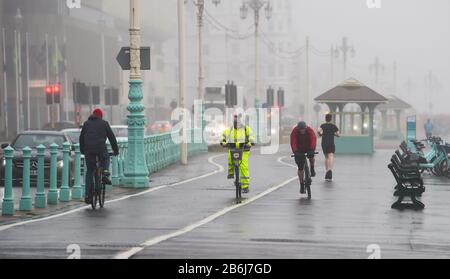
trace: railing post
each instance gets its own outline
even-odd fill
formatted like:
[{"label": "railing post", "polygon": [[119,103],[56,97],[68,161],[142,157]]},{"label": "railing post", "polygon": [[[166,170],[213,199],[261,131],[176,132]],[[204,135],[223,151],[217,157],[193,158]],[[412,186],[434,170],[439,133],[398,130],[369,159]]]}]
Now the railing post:
[{"label": "railing post", "polygon": [[113,156],[112,159],[112,185],[114,186],[118,186],[120,183],[118,164],[118,156]]},{"label": "railing post", "polygon": [[80,183],[81,175],[81,160],[80,147],[78,143],[74,145],[75,154],[74,171],[74,184],[72,190],[72,198],[77,200],[82,199],[82,188]]},{"label": "railing post", "polygon": [[60,196],[59,198],[61,202],[67,202],[71,200],[70,194],[69,181],[69,168],[70,170],[69,163],[69,158],[70,148],[71,146],[69,142],[65,142],[64,144],[63,142],[63,162],[62,175],[62,179],[60,191]]},{"label": "railing post", "polygon": [[81,182],[82,198],[84,198],[86,194],[86,182],[87,170],[87,166],[86,157],[84,158],[83,167],[83,180],[82,178]]},{"label": "railing post", "polygon": [[41,144],[41,145],[37,146],[37,156],[38,160],[37,173],[37,190],[35,198],[35,208],[45,208],[46,206],[45,185],[44,186],[45,172],[45,146]]},{"label": "railing post", "polygon": [[149,169],[150,173],[154,173],[156,164],[156,160],[155,145],[155,136],[152,135],[149,140],[149,148],[148,146],[149,152],[149,165],[150,165]]},{"label": "railing post", "polygon": [[57,151],[58,145],[54,143],[50,145],[51,162],[50,165],[50,188],[48,192],[47,202],[54,205],[58,203],[58,199],[57,178]]},{"label": "railing post", "polygon": [[124,151],[124,147],[121,141],[118,142],[119,150],[119,155],[117,156],[118,174],[118,181],[119,185],[121,184],[122,174],[122,158]]},{"label": "railing post", "polygon": [[12,185],[12,161],[13,157],[14,149],[9,146],[4,149],[5,165],[4,173],[5,185],[4,196],[2,206],[2,215],[5,216],[10,216],[14,215],[14,205]]},{"label": "railing post", "polygon": [[23,161],[22,185],[22,196],[20,200],[19,206],[19,210],[22,211],[31,211],[32,209],[32,202],[30,194],[30,165],[31,151],[32,151],[29,147],[25,147],[22,151]]},{"label": "railing post", "polygon": [[150,162],[150,152],[149,145],[150,147],[149,141],[150,143],[150,139],[147,135],[144,139],[144,148],[145,152],[146,166],[148,170],[150,176],[151,173]]},{"label": "railing post", "polygon": [[123,141],[121,150],[123,150],[120,155],[120,165],[119,169],[120,177],[120,184],[123,184],[124,174],[124,170],[125,170],[124,166],[125,162],[125,159],[127,155],[127,146],[128,148],[127,142]]},{"label": "railing post", "polygon": [[[108,154],[105,155],[109,156],[109,153],[113,153],[112,152],[112,147],[109,141],[108,141],[106,145],[107,145],[107,150]],[[111,169],[111,162],[112,162],[111,160],[113,156],[110,156],[109,159],[108,170],[107,170],[110,174],[110,178],[111,176],[112,171],[110,171]],[[112,190],[112,185],[105,185],[105,189],[108,191]]]}]

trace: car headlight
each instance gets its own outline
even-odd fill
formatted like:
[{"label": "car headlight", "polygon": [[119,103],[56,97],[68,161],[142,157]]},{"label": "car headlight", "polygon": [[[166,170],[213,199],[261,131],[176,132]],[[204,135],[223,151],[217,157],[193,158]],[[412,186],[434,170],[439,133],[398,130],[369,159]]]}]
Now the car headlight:
[{"label": "car headlight", "polygon": [[62,160],[60,161],[58,161],[57,164],[57,168],[63,168],[64,164]]}]

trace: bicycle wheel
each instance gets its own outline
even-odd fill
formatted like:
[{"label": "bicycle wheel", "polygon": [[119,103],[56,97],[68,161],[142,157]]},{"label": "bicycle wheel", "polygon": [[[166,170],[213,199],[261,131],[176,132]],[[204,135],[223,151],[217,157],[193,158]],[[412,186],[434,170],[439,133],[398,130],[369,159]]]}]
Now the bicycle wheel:
[{"label": "bicycle wheel", "polygon": [[106,190],[105,192],[106,187],[104,183],[103,182],[100,184],[99,197],[99,202],[100,208],[103,208],[104,207],[105,199],[105,194]]},{"label": "bicycle wheel", "polygon": [[309,201],[311,198],[311,183],[306,183],[305,187],[306,185],[306,188]]},{"label": "bicycle wheel", "polygon": [[100,171],[96,170],[94,178],[94,185],[92,186],[91,195],[92,199],[91,200],[91,205],[93,210],[95,210],[97,205],[98,193],[100,187],[99,186],[100,181],[99,172]]},{"label": "bicycle wheel", "polygon": [[239,167],[235,167],[235,177],[236,195],[236,202],[237,204],[241,203],[242,189],[240,181],[240,178]]},{"label": "bicycle wheel", "polygon": [[311,197],[311,186],[312,182],[310,172],[310,171],[307,161],[305,164],[305,185],[307,193],[308,198],[310,201]]},{"label": "bicycle wheel", "polygon": [[441,162],[440,167],[441,176],[447,176],[449,169],[448,161],[449,160],[445,159]]}]

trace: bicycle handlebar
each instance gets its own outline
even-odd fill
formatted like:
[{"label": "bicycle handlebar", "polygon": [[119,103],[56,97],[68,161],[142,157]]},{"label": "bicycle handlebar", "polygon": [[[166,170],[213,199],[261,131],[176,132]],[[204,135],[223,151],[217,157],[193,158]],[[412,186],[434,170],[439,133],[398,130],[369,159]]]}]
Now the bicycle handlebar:
[{"label": "bicycle handlebar", "polygon": [[[239,144],[239,149],[251,148],[249,147],[248,147],[246,143],[230,143],[222,144],[224,143],[220,144],[225,148],[227,147],[228,148],[237,148],[236,145]],[[253,146],[256,144],[252,143],[251,142],[251,146]]]},{"label": "bicycle handlebar", "polygon": [[[309,153],[307,152],[303,152],[299,154],[307,155]],[[292,156],[291,154],[291,158],[295,157],[296,155],[297,154],[293,154]],[[315,155],[319,154],[319,152],[314,152]]]}]

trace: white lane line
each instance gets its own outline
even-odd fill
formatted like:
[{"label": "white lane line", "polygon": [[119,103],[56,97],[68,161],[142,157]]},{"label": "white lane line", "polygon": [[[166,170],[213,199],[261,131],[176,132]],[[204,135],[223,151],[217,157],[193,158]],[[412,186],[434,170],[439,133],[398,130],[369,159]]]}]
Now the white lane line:
[{"label": "white lane line", "polygon": [[297,168],[297,166],[293,164],[287,163],[281,160],[290,156],[284,156],[279,158],[278,157],[278,162],[287,166],[294,167],[292,168]]},{"label": "white lane line", "polygon": [[[208,158],[208,162],[213,165],[217,167],[218,169],[209,173],[199,176],[185,180],[175,183],[166,185],[162,185],[136,194],[129,195],[119,198],[105,202],[108,204],[120,201],[134,197],[141,196],[155,191],[164,189],[166,188],[178,186],[184,184],[210,176],[224,171],[224,168],[220,165],[214,162],[213,160],[219,157],[227,154],[221,154],[219,155],[212,156]],[[69,211],[58,214],[26,221],[0,226],[0,232],[11,228],[28,224],[40,222],[49,220],[54,219],[65,216],[84,210],[92,206],[88,205],[86,206],[80,207]]]},{"label": "white lane line", "polygon": [[[167,234],[152,238],[146,241],[140,245],[132,248],[130,250],[120,253],[113,258],[116,259],[128,259],[134,255],[140,252],[146,248],[157,244],[170,239],[184,234],[213,221],[218,218],[222,216],[235,209],[242,207],[251,203],[287,185],[298,178],[297,174],[296,176],[289,179],[277,185],[272,187],[265,191],[247,200],[240,204],[238,204],[225,208],[218,212],[209,216],[204,219],[192,224],[185,227],[172,233]],[[287,156],[282,157],[278,158],[278,162],[286,165],[288,164],[280,161]]]}]

